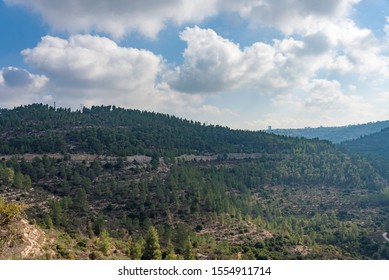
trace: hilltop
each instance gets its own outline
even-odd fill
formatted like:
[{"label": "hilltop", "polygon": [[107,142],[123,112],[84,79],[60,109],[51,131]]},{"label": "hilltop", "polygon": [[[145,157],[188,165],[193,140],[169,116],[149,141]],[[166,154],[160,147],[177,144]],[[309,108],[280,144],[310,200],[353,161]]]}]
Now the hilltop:
[{"label": "hilltop", "polygon": [[[102,155],[123,156],[138,155],[151,155],[156,152],[162,155],[202,154],[233,153],[282,153],[295,148],[303,148],[309,141],[301,141],[297,139],[277,136],[258,131],[258,132],[235,130],[220,126],[208,125],[163,114],[119,108],[112,106],[96,106],[76,111],[64,108],[56,108],[38,104],[34,104],[9,110],[5,109],[0,110],[0,132],[3,140],[0,144],[0,154],[53,153],[88,153]],[[328,144],[316,142],[317,145],[326,146]]]}]

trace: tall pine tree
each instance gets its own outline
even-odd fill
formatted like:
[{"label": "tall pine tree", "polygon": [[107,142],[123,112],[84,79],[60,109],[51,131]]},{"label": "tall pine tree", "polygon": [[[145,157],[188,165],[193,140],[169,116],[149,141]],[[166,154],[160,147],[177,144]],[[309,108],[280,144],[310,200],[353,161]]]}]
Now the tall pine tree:
[{"label": "tall pine tree", "polygon": [[143,254],[142,259],[149,260],[161,260],[162,258],[162,253],[160,248],[158,232],[157,231],[154,226],[150,226],[148,230],[148,234],[146,240],[145,249]]}]

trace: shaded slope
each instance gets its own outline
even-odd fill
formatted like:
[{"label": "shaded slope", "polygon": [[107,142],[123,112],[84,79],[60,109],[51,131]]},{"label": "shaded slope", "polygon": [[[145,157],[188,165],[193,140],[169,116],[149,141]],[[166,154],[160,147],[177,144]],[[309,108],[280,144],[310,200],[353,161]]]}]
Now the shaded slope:
[{"label": "shaded slope", "polygon": [[389,158],[389,128],[387,128],[380,130],[382,131],[367,136],[361,137],[355,140],[342,143],[342,146],[346,148],[349,151],[353,153],[358,153],[373,156],[384,157]]}]

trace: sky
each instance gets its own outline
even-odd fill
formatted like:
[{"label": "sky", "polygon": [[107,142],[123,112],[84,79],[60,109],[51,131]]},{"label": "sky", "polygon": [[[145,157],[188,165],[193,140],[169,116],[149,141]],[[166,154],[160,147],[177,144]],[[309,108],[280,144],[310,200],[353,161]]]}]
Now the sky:
[{"label": "sky", "polygon": [[239,129],[257,130],[269,128],[290,128],[349,125],[389,119],[389,1],[381,0],[167,0],[66,0],[0,0],[0,108],[8,108],[33,103],[41,103],[78,109],[82,106],[107,105],[165,113],[210,124],[216,124]]}]

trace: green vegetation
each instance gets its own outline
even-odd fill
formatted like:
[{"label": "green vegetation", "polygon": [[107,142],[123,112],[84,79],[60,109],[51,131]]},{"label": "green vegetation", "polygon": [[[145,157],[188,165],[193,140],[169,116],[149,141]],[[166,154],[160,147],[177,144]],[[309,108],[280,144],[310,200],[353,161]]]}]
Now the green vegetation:
[{"label": "green vegetation", "polygon": [[389,143],[388,139],[389,135],[389,127],[376,133],[359,138],[355,140],[342,143],[343,147],[344,147],[348,150],[353,153],[358,153],[373,156],[377,156],[383,158],[389,158]]},{"label": "green vegetation", "polygon": [[21,214],[22,212],[25,207],[23,204],[14,202],[6,203],[0,196],[0,228],[4,228],[10,225],[11,221]]},{"label": "green vegetation", "polygon": [[[178,156],[184,154],[196,154],[213,153],[217,154],[230,153],[286,153],[293,149],[309,150],[309,142],[296,139],[276,136],[262,132],[236,131],[225,127],[202,124],[198,122],[184,120],[173,116],[134,110],[127,110],[113,106],[95,106],[90,109],[86,108],[81,111],[72,112],[68,109],[55,108],[37,104],[16,108],[12,110],[0,109],[0,133],[4,135],[0,145],[0,154],[51,153],[75,154],[80,153],[89,153],[101,155],[126,156],[137,154],[155,156]],[[318,142],[312,142],[324,148],[329,144]]]},{"label": "green vegetation", "polygon": [[1,256],[5,247],[13,244],[17,240],[21,238],[20,233],[16,227],[13,223],[16,219],[20,218],[23,214],[25,207],[22,203],[12,202],[6,203],[4,199],[0,197],[0,256]]},{"label": "green vegetation", "polygon": [[272,129],[268,130],[269,133],[273,133],[278,135],[282,135],[296,137],[303,137],[308,139],[312,139],[316,138],[324,140],[328,140],[334,143],[339,143],[350,140],[356,139],[365,135],[373,134],[381,130],[389,127],[389,121],[381,121],[379,122],[373,122],[364,124],[352,125],[337,127],[325,127],[309,128],[311,127],[296,129]]},{"label": "green vegetation", "polygon": [[[381,131],[367,136],[361,137],[355,140],[343,142],[341,145],[342,149],[346,150],[352,154],[360,155],[366,158],[371,164],[380,174],[387,182],[389,179],[389,128],[381,130]],[[383,203],[387,205],[389,204],[389,199],[386,190],[379,199]]]},{"label": "green vegetation", "polygon": [[[311,140],[272,135],[261,132],[238,131],[218,126],[210,126],[165,115],[104,106],[72,112],[68,109],[58,109],[36,104],[8,110],[0,110],[0,132],[3,138],[0,144],[1,157],[0,168],[0,195],[10,201],[20,201],[30,206],[26,211],[29,219],[44,229],[54,242],[48,245],[46,258],[73,259],[389,259],[389,243],[383,242],[382,233],[387,226],[388,206],[386,202],[388,181],[367,158],[348,154],[327,141]],[[182,159],[184,153],[200,156],[195,160]]]}]

